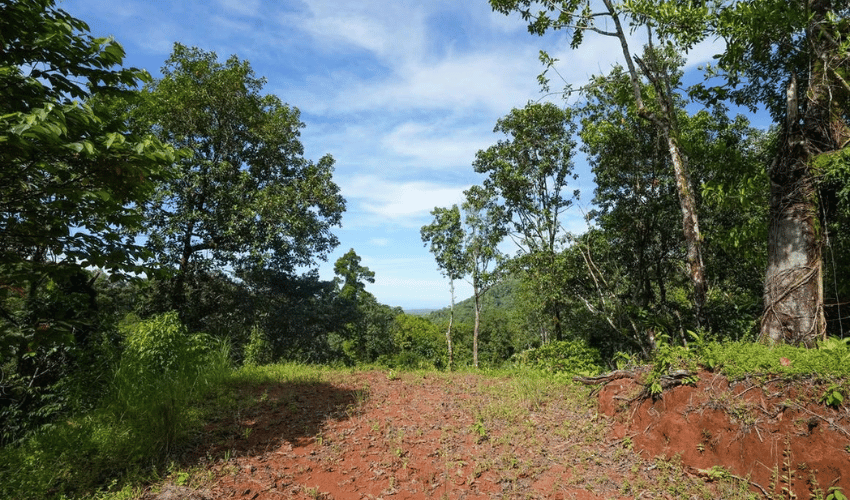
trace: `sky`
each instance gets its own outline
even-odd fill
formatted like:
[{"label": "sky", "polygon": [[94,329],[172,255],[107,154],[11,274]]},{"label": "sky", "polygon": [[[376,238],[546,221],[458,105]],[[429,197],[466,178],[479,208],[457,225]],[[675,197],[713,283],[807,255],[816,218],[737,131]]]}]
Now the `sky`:
[{"label": "sky", "polygon": [[[477,151],[493,145],[502,137],[492,131],[499,118],[531,101],[548,100],[564,104],[560,96],[543,96],[536,77],[544,69],[538,58],[540,49],[559,59],[558,72],[570,83],[578,87],[593,75],[606,73],[622,56],[617,39],[589,35],[577,51],[570,50],[565,32],[540,37],[529,34],[520,16],[506,16],[492,11],[487,0],[123,0],[58,0],[58,7],[89,24],[93,36],[113,36],[126,50],[124,65],[147,69],[156,78],[176,42],[215,52],[222,61],[233,54],[250,63],[256,74],[268,79],[264,91],[301,110],[305,157],[314,161],[329,153],[336,159],[334,178],[347,202],[341,228],[334,228],[341,244],[319,267],[321,279],[333,279],[333,263],[352,247],[364,266],[375,272],[375,283],[366,286],[379,302],[408,309],[441,308],[450,303],[449,285],[420,237],[420,228],[433,220],[430,210],[462,202],[463,191],[485,179],[471,168]],[[571,182],[566,191],[581,190],[580,198],[564,220],[565,229],[580,234],[586,227],[581,211],[588,209],[595,187],[586,161],[578,154],[575,161],[579,180]],[[688,69],[707,61],[718,49],[709,43],[697,47],[688,55]],[[455,283],[458,300],[472,295],[468,283]]]}]

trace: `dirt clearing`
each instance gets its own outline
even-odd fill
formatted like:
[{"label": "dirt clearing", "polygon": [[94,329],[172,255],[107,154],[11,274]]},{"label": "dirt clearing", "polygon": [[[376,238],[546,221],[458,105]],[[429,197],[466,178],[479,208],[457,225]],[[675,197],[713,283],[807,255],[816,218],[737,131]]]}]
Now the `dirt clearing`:
[{"label": "dirt clearing", "polygon": [[[810,498],[835,486],[850,494],[850,420],[846,409],[833,410],[820,405],[791,402],[776,383],[730,385],[724,378],[705,372],[696,387],[679,387],[666,392],[660,400],[631,401],[642,388],[629,379],[617,380],[604,387],[597,397],[591,388],[534,377],[496,378],[471,374],[411,373],[373,372],[325,374],[317,381],[269,384],[249,388],[255,404],[205,429],[203,440],[183,464],[191,472],[172,474],[167,482],[153,486],[144,498],[245,499],[498,499],[741,498],[766,496]],[[807,401],[808,394],[794,394],[795,401]]]}]

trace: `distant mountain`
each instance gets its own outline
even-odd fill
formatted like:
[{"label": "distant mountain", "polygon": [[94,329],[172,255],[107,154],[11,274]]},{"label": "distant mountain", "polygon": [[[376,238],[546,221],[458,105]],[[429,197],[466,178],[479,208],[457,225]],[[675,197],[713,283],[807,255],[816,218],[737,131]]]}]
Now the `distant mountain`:
[{"label": "distant mountain", "polygon": [[405,309],[404,312],[409,315],[416,316],[426,316],[431,313],[437,310],[435,309]]},{"label": "distant mountain", "polygon": [[[519,284],[518,280],[513,278],[508,278],[499,283],[485,293],[483,297],[483,304],[482,308],[485,312],[494,309],[505,309],[512,310],[515,306],[515,297]],[[455,304],[455,321],[461,323],[467,323],[472,324],[474,321],[474,298],[470,297]],[[450,306],[429,312],[425,317],[435,323],[442,323],[448,321],[450,313]]]}]

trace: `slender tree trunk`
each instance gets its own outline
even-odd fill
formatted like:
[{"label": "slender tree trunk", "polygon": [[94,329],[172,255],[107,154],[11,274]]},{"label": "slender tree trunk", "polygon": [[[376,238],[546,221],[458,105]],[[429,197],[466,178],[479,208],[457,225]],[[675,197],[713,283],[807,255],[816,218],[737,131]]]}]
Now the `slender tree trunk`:
[{"label": "slender tree trunk", "polygon": [[453,281],[450,277],[451,302],[450,313],[450,318],[446,334],[448,361],[448,370],[453,372],[453,356],[452,333],[455,299],[455,294]]},{"label": "slender tree trunk", "polygon": [[[792,75],[787,90],[787,114],[779,151],[769,170],[771,185],[768,263],[764,288],[765,308],[761,323],[761,341],[769,343],[788,343],[812,347],[827,334],[823,306],[823,274],[822,251],[825,220],[821,220],[817,192],[818,158],[844,149],[850,142],[850,128],[846,122],[844,106],[850,96],[850,86],[844,76],[850,71],[847,50],[840,45],[850,34],[850,29],[845,21],[831,22],[826,14],[833,8],[831,0],[814,0],[809,3],[810,13],[807,40],[811,63],[805,96],[798,92],[796,75]],[[802,107],[798,101],[801,97],[805,99]]]},{"label": "slender tree trunk", "polygon": [[[694,292],[694,309],[697,326],[702,326],[704,322],[703,315],[706,293],[705,269],[701,253],[701,239],[695,197],[693,193],[687,162],[678,142],[678,129],[669,72],[656,61],[649,61],[649,64],[637,57],[633,58],[640,66],[642,74],[649,80],[655,90],[655,100],[661,113],[654,113],[645,105],[640,85],[640,77],[634,63],[620,19],[612,0],[602,0],[614,23],[629,73],[638,114],[655,126],[657,131],[666,139],[671,161],[673,165],[683,222],[682,226],[687,250],[686,257],[690,279]],[[650,45],[653,36],[650,32]]]},{"label": "slender tree trunk", "polygon": [[705,270],[701,250],[701,236],[698,219],[695,197],[692,190],[692,185],[686,162],[677,141],[668,131],[666,134],[670,155],[673,165],[682,216],[682,225],[686,247],[686,258],[690,278],[694,292],[694,310],[696,321],[698,327],[704,324],[703,312],[706,298],[706,291]]},{"label": "slender tree trunk", "polygon": [[473,337],[473,362],[476,369],[479,367],[478,358],[478,342],[479,336],[480,314],[481,305],[480,300],[480,292],[477,286],[474,290],[474,303],[475,313]]},{"label": "slender tree trunk", "polygon": [[186,321],[184,307],[186,302],[185,297],[185,281],[189,271],[189,262],[193,253],[191,239],[194,229],[195,221],[189,221],[187,229],[181,241],[182,247],[176,275],[173,283],[171,299],[171,307],[177,309],[181,320]]}]

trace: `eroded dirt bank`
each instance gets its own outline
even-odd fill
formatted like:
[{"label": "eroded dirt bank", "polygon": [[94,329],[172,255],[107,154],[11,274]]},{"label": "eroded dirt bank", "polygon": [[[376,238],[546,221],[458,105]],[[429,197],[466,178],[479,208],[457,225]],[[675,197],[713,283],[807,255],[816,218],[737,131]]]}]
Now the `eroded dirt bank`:
[{"label": "eroded dirt bank", "polygon": [[818,402],[826,387],[805,380],[791,384],[767,377],[731,382],[721,375],[702,372],[696,386],[680,386],[664,392],[660,399],[627,403],[641,388],[631,379],[620,379],[609,383],[600,392],[600,410],[615,420],[610,436],[632,436],[636,447],[646,456],[679,455],[689,470],[706,470],[718,465],[735,475],[750,479],[754,490],[765,496],[774,494],[781,498],[788,498],[788,490],[800,498],[817,498],[817,490],[824,491],[823,498],[831,487],[840,487],[850,496],[850,412],[847,407],[831,409]]},{"label": "eroded dirt bank", "polygon": [[[641,388],[625,378],[606,385],[596,397],[585,386],[554,386],[541,381],[491,378],[460,374],[404,374],[390,377],[384,372],[367,372],[308,383],[282,383],[253,389],[257,403],[239,415],[207,427],[202,444],[186,459],[193,472],[152,487],[145,498],[242,499],[259,500],[293,498],[354,499],[477,499],[746,498],[747,494],[780,493],[789,486],[801,498],[810,498],[812,490],[840,486],[850,493],[849,412],[794,402],[791,397],[806,401],[807,394],[782,395],[775,382],[762,385],[730,384],[723,378],[705,372],[696,387],[678,387],[666,393],[662,399],[628,402]],[[753,482],[738,480],[712,466]]]}]

